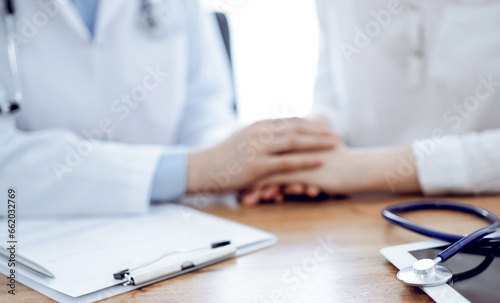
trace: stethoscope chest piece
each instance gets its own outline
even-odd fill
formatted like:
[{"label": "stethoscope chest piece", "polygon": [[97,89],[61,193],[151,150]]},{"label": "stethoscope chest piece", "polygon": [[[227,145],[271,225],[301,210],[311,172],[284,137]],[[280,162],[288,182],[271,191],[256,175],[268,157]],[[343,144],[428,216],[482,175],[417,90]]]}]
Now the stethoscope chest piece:
[{"label": "stethoscope chest piece", "polygon": [[451,279],[453,275],[451,271],[447,268],[443,266],[437,265],[435,261],[430,259],[421,259],[414,263],[414,265],[403,269],[398,272],[397,277],[400,281],[406,284],[414,286],[435,286],[447,283]]},{"label": "stethoscope chest piece", "polygon": [[140,7],[139,23],[143,30],[152,38],[160,40],[172,35],[179,30],[181,26],[182,14],[177,1],[167,0],[142,0]]},{"label": "stethoscope chest piece", "polygon": [[[473,245],[485,247],[491,247],[499,242],[500,238],[492,238],[491,234],[495,233],[500,227],[500,218],[485,209],[471,205],[448,201],[420,201],[416,202],[405,203],[389,206],[382,211],[382,215],[391,222],[415,232],[444,241],[449,242],[454,244],[437,254],[435,260],[427,259],[419,260],[413,265],[398,272],[397,277],[400,281],[408,285],[417,286],[434,286],[447,283],[451,279],[453,275],[451,271],[445,267],[437,264],[445,262],[469,245]],[[409,212],[419,210],[432,210],[435,209],[441,209],[454,211],[471,214],[484,219],[491,224],[464,236],[452,235],[437,231],[432,230],[417,224],[396,214],[396,213]]]}]

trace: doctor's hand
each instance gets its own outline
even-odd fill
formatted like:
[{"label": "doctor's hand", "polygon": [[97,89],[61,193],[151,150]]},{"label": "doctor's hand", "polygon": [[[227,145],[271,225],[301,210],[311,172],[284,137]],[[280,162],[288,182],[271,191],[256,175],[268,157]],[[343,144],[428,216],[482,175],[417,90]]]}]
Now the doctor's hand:
[{"label": "doctor's hand", "polygon": [[236,132],[224,141],[214,147],[190,152],[188,156],[188,193],[194,193],[202,191],[206,191],[213,194],[244,189],[252,185],[260,179],[276,173],[292,172],[296,170],[318,167],[323,163],[320,155],[303,152],[311,150],[328,150],[334,148],[340,140],[338,136],[331,132],[327,126],[321,123],[297,118],[284,119],[270,120],[257,122]]},{"label": "doctor's hand", "polygon": [[[239,202],[246,206],[254,206],[260,203],[260,201],[272,201],[276,203],[284,203],[284,195],[295,196],[300,196],[305,195],[311,198],[316,198],[322,193],[320,188],[316,186],[303,184],[298,182],[281,186],[279,185],[270,185],[263,188],[249,188],[242,191],[239,197]],[[316,115],[311,115],[305,118],[306,120],[314,123],[321,124],[326,127],[329,127],[329,121],[322,115],[314,114]],[[340,141],[340,135],[337,134],[337,137]]]},{"label": "doctor's hand", "polygon": [[420,192],[420,186],[418,182],[417,173],[410,147],[394,147],[375,149],[353,149],[341,144],[337,148],[327,151],[307,153],[307,154],[315,154],[322,159],[323,165],[318,167],[294,172],[273,175],[263,179],[257,184],[256,188],[297,183],[315,186],[319,188],[324,192],[331,195],[360,193],[365,192],[378,192],[409,193]]}]

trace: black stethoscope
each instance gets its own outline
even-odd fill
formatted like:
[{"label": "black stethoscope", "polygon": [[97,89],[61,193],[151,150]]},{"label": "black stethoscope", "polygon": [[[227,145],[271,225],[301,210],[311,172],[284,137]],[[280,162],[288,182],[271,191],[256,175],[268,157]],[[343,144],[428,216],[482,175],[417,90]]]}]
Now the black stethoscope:
[{"label": "black stethoscope", "polygon": [[[414,286],[434,286],[447,283],[453,277],[453,273],[447,268],[439,264],[446,261],[469,245],[476,247],[497,247],[500,243],[500,237],[486,237],[495,232],[500,228],[500,219],[492,213],[484,209],[479,207],[456,202],[446,201],[419,201],[417,202],[403,203],[387,207],[382,212],[383,217],[391,222],[409,230],[416,232],[423,235],[448,242],[455,243],[436,255],[436,259],[424,259],[416,261],[414,265],[403,269],[398,272],[397,276],[399,280],[406,284]],[[492,224],[465,236],[455,235],[437,231],[421,226],[395,214],[420,210],[429,210],[432,209],[451,210],[471,214],[481,218]]]},{"label": "black stethoscope", "polygon": [[17,113],[21,108],[23,101],[17,59],[17,53],[15,41],[15,20],[14,22],[15,8],[12,0],[4,0],[5,21],[7,32],[7,49],[12,85],[12,96],[9,97],[7,104],[0,104],[0,115],[11,115]]},{"label": "black stethoscope", "polygon": [[[17,51],[15,41],[15,9],[14,0],[4,0],[5,21],[7,33],[7,47],[10,73],[12,84],[12,94],[5,105],[0,103],[0,115],[13,115],[19,112],[23,104],[23,97],[21,88],[17,55]],[[167,0],[141,0],[140,7],[140,23],[144,30],[153,38],[161,38],[167,35],[172,15],[169,9]]]}]

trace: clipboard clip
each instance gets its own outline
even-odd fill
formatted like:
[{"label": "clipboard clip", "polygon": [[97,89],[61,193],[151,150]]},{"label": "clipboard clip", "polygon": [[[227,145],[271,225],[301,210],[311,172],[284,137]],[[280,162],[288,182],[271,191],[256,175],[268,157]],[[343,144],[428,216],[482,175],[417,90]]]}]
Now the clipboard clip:
[{"label": "clipboard clip", "polygon": [[[191,269],[198,266],[208,265],[220,261],[224,260],[232,256],[236,253],[236,246],[229,241],[221,241],[219,242],[215,242],[208,246],[191,249],[177,249],[164,254],[157,259],[153,261],[138,267],[132,270],[126,269],[113,274],[114,279],[119,280],[124,280],[123,286],[127,286],[131,285],[136,286],[155,280]],[[165,257],[173,254],[200,251],[204,250],[204,252],[194,256],[189,260],[184,261],[180,264],[175,264],[151,270],[146,270],[145,268],[158,262]]]}]

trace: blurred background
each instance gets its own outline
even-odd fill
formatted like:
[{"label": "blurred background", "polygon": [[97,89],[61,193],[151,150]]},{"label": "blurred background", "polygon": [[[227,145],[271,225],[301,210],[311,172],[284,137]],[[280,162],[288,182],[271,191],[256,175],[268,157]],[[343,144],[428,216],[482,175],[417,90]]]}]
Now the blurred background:
[{"label": "blurred background", "polygon": [[314,0],[203,0],[207,9],[224,12],[228,17],[230,25],[237,97],[239,109],[239,118],[242,123],[249,123],[262,119],[306,115],[311,107],[318,54],[318,41],[319,37]]}]

